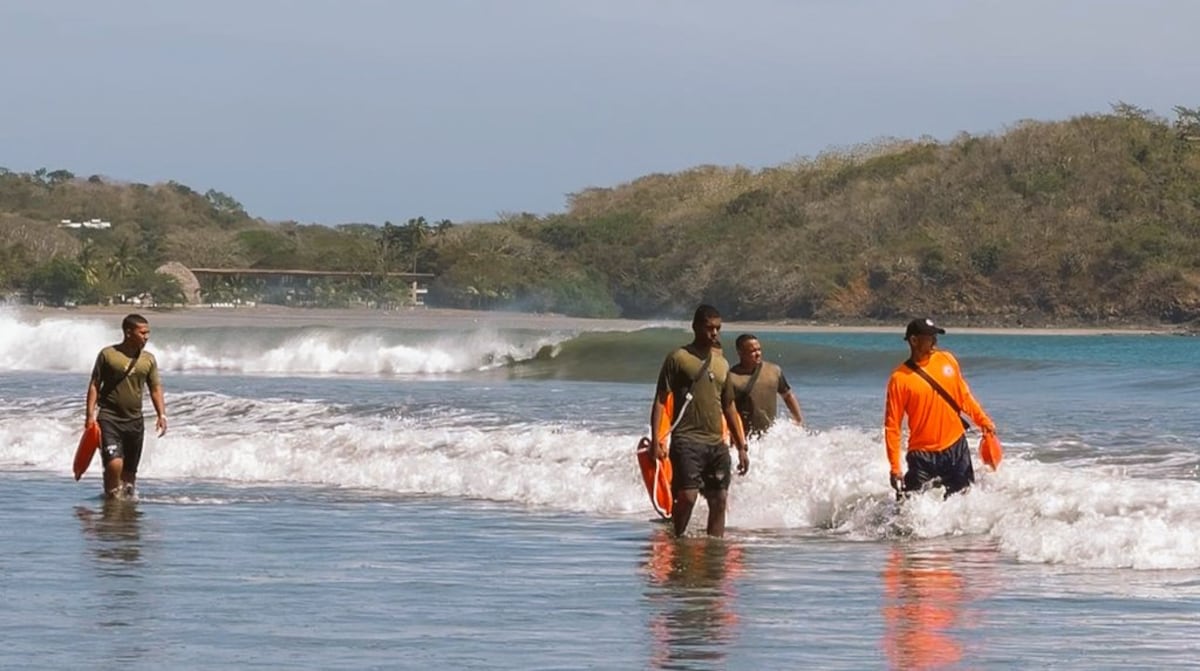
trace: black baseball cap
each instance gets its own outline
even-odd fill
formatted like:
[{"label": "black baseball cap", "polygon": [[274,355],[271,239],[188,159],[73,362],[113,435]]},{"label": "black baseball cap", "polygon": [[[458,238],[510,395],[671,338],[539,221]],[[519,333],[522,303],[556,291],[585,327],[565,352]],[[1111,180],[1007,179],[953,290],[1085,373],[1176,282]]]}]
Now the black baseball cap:
[{"label": "black baseball cap", "polygon": [[914,319],[907,324],[904,339],[906,340],[915,335],[929,335],[946,334],[945,329],[936,325],[929,317]]}]

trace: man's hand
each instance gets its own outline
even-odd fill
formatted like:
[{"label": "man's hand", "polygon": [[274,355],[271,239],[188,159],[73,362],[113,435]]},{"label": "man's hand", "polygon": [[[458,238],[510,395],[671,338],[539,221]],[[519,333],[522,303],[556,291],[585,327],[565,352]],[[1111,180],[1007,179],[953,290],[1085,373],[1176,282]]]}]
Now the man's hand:
[{"label": "man's hand", "polygon": [[664,441],[659,441],[654,444],[655,457],[659,460],[666,460],[668,457],[668,449]]},{"label": "man's hand", "polygon": [[896,474],[890,474],[890,485],[898,494],[904,492],[904,483],[902,475]]},{"label": "man's hand", "polygon": [[748,447],[744,445],[737,448],[738,458],[738,475],[744,475],[748,472],[750,465],[748,454]]},{"label": "man's hand", "polygon": [[166,433],[167,429],[167,417],[164,415],[158,415],[156,422],[157,435],[160,437]]}]

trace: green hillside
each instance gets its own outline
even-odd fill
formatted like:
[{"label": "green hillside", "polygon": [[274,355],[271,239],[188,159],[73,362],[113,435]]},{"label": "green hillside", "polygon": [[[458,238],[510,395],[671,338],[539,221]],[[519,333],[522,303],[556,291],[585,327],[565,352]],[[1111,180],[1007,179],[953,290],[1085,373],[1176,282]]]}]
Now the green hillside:
[{"label": "green hillside", "polygon": [[[53,297],[95,301],[130,288],[131,277],[153,283],[152,269],[169,260],[193,267],[295,268],[360,271],[379,279],[303,293],[309,304],[363,300],[376,305],[403,299],[382,273],[408,270],[435,273],[427,303],[450,307],[513,308],[590,316],[685,316],[700,300],[716,304],[728,318],[868,322],[928,312],[962,324],[1088,325],[1132,323],[1194,324],[1200,317],[1200,110],[1178,107],[1172,121],[1121,103],[1111,113],[1051,122],[1021,122],[993,135],[963,135],[950,141],[896,140],[850,148],[762,170],[706,165],[674,174],[648,175],[612,188],[589,188],[572,195],[565,211],[544,217],[521,215],[469,226],[411,218],[404,224],[327,226],[269,223],[250,217],[234,199],[215,191],[199,194],[176,182],[151,186],[79,178],[65,172],[0,173],[0,285],[11,294],[50,296],[48,278],[75,276],[72,293]],[[81,233],[57,227],[61,219],[112,220],[112,231]],[[210,293],[270,300],[266,286],[208,287]]]}]

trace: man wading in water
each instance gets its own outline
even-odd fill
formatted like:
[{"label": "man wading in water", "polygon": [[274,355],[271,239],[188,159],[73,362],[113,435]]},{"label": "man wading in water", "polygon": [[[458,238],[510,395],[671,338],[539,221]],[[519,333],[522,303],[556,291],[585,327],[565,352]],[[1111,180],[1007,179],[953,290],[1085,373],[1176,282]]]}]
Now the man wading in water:
[{"label": "man wading in water", "polygon": [[144,389],[149,386],[151,401],[157,414],[156,427],[158,436],[164,435],[168,427],[163,391],[154,354],[143,350],[150,336],[149,323],[139,314],[129,314],[122,322],[123,339],[121,343],[103,348],[98,354],[87,390],[85,429],[98,421],[102,437],[100,449],[104,470],[104,488],[107,496],[113,498],[132,497],[143,446],[144,422],[142,413]]},{"label": "man wading in water", "polygon": [[[910,358],[895,369],[887,383],[884,428],[886,451],[890,469],[890,483],[897,493],[914,492],[939,483],[945,488],[945,497],[971,486],[975,478],[965,431],[967,426],[959,411],[965,412],[984,434],[995,433],[995,425],[971,393],[954,356],[937,348],[937,336],[947,332],[928,318],[912,320],[906,327],[905,338],[910,348]],[[901,423],[907,415],[909,435],[906,456],[907,472],[901,476]]]},{"label": "man wading in water", "polygon": [[[674,499],[671,518],[676,536],[682,536],[686,531],[698,494],[705,496],[709,509],[706,533],[718,538],[724,535],[727,497],[731,479],[732,464],[725,435],[727,426],[738,449],[738,474],[745,474],[749,468],[747,445],[734,402],[734,390],[728,375],[730,366],[721,353],[719,337],[722,322],[719,312],[712,306],[700,305],[695,312],[692,324],[694,338],[692,342],[671,352],[660,369],[651,417],[652,441],[659,459],[670,458]],[[657,434],[669,392],[673,395],[677,415],[670,436],[669,456],[664,442],[667,436]]]}]

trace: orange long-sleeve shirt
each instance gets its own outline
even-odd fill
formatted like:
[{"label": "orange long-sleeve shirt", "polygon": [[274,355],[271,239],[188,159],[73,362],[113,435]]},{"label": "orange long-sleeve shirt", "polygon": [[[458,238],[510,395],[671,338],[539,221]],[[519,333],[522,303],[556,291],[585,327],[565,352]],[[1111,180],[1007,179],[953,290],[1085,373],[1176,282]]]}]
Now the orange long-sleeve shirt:
[{"label": "orange long-sleeve shirt", "polygon": [[[904,416],[908,418],[908,450],[939,451],[949,448],[963,436],[964,428],[958,415],[928,382],[902,362],[892,373],[887,386],[884,421],[885,445],[891,473],[901,475],[901,426]],[[994,424],[973,396],[961,373],[958,362],[948,351],[935,350],[921,368],[944,388],[976,426],[994,431]]]}]

